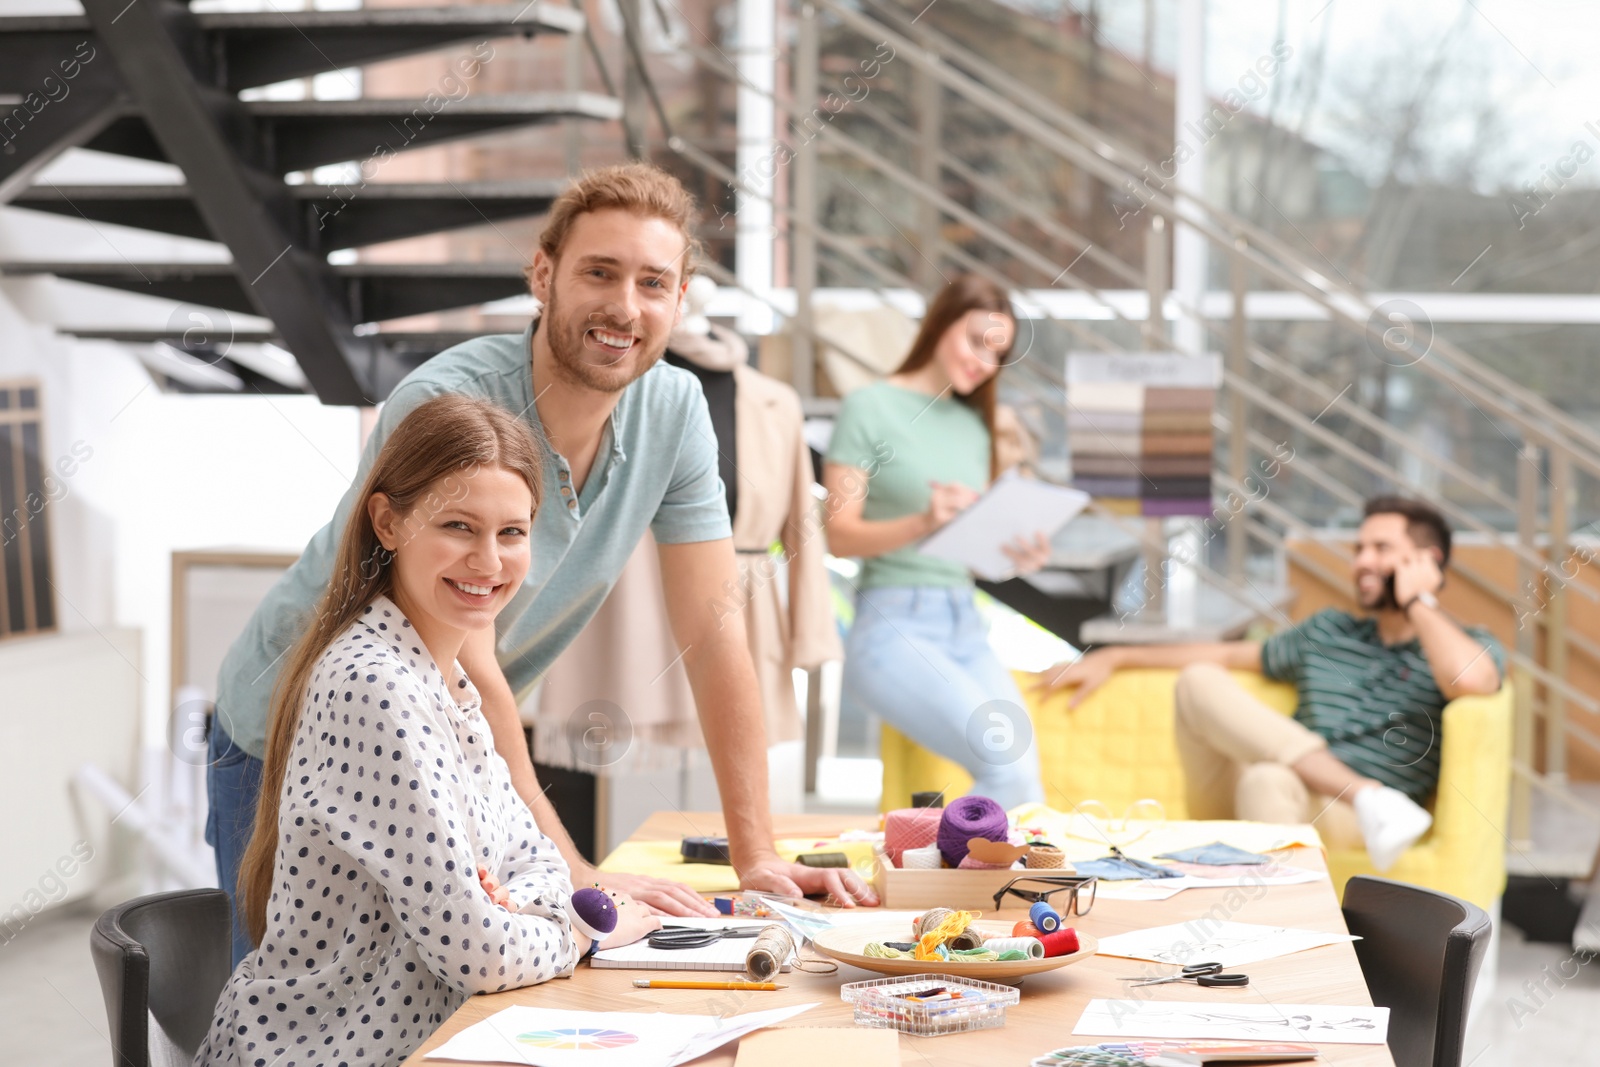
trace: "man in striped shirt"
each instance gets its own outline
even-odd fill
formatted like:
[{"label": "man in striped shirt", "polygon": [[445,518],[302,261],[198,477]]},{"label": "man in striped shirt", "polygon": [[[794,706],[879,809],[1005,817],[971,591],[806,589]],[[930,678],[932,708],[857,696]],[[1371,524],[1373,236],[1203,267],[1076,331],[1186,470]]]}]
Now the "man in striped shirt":
[{"label": "man in striped shirt", "polygon": [[[1463,628],[1441,610],[1437,598],[1451,550],[1451,531],[1438,510],[1420,501],[1386,495],[1367,501],[1353,560],[1354,593],[1363,615],[1327,609],[1262,642],[1110,647],[1094,650],[1049,678],[1050,687],[1077,686],[1071,707],[1122,667],[1180,668],[1176,691],[1176,740],[1185,769],[1189,813],[1195,819],[1237,818],[1276,823],[1314,821],[1330,846],[1364,843],[1376,869],[1385,870],[1431,826],[1432,817],[1422,805],[1438,784],[1442,707],[1458,696],[1495,693],[1501,685],[1506,656],[1498,641],[1478,627]],[[1250,669],[1297,686],[1298,708],[1290,719],[1246,694],[1226,671]]]}]

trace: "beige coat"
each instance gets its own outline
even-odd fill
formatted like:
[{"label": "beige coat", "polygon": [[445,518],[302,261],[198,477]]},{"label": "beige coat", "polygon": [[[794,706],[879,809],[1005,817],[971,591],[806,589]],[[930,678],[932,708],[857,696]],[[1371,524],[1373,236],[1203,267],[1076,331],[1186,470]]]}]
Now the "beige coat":
[{"label": "beige coat", "polygon": [[[824,561],[825,541],[798,395],[789,387],[741,363],[735,367],[738,500],[732,535],[739,562],[739,588],[726,590],[706,608],[729,618],[742,616],[759,683],[769,745],[800,738],[804,730],[794,696],[792,670],[842,658]],[[655,542],[647,533],[594,618],[546,673],[537,701],[534,756],[542,762],[611,774],[664,761],[665,749],[703,746],[693,699],[666,614]],[[631,739],[627,756],[598,768],[585,759],[581,739],[598,712],[615,728],[616,711],[594,700],[621,707]]]}]

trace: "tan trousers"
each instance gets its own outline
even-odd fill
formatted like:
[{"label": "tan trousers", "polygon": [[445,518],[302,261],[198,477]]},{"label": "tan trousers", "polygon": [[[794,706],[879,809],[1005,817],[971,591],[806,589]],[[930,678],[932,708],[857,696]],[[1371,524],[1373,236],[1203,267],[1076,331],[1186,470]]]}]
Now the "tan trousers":
[{"label": "tan trousers", "polygon": [[1362,839],[1355,811],[1347,801],[1313,793],[1291,767],[1296,761],[1327,746],[1324,738],[1247,694],[1221,666],[1197,663],[1181,670],[1176,685],[1176,742],[1185,773],[1189,816],[1193,819],[1239,819],[1276,823],[1312,822],[1329,848],[1361,847]]}]

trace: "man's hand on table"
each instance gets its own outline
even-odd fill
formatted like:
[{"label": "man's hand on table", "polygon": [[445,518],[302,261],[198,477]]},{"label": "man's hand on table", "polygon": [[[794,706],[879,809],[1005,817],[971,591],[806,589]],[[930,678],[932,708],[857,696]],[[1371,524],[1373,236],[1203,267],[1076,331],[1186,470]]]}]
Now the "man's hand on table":
[{"label": "man's hand on table", "polygon": [[788,897],[797,897],[826,893],[832,898],[829,902],[841,907],[878,906],[879,900],[876,893],[859,875],[847,868],[815,868],[782,860],[774,853],[768,853],[746,865],[740,872],[740,889],[765,892]]},{"label": "man's hand on table", "polygon": [[597,884],[611,893],[622,893],[648,908],[653,915],[714,917],[719,914],[715,907],[688,886],[678,882],[651,876],[599,871],[590,867],[572,870],[572,882],[575,887]]}]

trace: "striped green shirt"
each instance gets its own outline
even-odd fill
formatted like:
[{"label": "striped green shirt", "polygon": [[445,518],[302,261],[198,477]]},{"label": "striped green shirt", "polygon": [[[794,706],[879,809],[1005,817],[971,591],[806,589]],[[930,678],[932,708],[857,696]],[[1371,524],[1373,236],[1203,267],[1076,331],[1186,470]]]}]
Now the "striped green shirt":
[{"label": "striped green shirt", "polygon": [[[1356,772],[1397,789],[1420,802],[1435,789],[1439,777],[1442,712],[1447,701],[1440,690],[1418,639],[1391,646],[1380,641],[1375,620],[1328,608],[1262,643],[1262,672],[1269,678],[1295,684],[1299,695],[1295,719],[1327,740],[1331,753]],[[1465,631],[1481,644],[1503,678],[1506,654],[1497,640],[1481,628],[1469,627]]]}]

